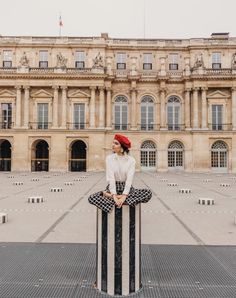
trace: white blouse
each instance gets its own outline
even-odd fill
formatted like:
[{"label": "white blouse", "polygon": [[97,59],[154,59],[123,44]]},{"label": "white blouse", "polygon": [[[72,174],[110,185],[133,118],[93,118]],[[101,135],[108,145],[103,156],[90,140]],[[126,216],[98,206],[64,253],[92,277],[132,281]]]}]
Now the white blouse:
[{"label": "white blouse", "polygon": [[116,153],[112,153],[106,157],[106,179],[109,184],[109,188],[111,193],[113,194],[117,194],[116,191],[116,186],[115,181],[125,181],[125,187],[123,193],[124,194],[128,195],[130,188],[132,184],[133,178],[135,171],[135,165],[136,163],[135,158],[125,153],[125,155],[119,155]]}]

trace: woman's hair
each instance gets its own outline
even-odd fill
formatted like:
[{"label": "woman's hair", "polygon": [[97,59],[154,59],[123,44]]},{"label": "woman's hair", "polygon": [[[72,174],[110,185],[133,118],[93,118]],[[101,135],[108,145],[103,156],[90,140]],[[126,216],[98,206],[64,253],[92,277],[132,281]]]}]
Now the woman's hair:
[{"label": "woman's hair", "polygon": [[124,151],[123,154],[125,154],[125,151],[128,155],[130,150],[122,144],[121,143],[121,147],[122,147]]}]

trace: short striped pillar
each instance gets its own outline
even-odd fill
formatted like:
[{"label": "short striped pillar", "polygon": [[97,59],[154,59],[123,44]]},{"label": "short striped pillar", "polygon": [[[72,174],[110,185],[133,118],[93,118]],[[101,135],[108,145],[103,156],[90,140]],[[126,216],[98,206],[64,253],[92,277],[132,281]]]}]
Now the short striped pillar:
[{"label": "short striped pillar", "polygon": [[128,295],[141,289],[141,238],[141,203],[133,207],[124,204],[121,209],[114,207],[110,213],[106,213],[97,207],[97,274],[96,283],[97,289],[110,295]]}]

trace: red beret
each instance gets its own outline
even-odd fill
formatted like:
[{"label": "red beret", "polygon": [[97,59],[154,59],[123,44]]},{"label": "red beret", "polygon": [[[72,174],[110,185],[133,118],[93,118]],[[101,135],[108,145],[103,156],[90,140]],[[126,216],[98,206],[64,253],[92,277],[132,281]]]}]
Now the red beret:
[{"label": "red beret", "polygon": [[128,148],[132,147],[131,146],[131,143],[129,139],[123,135],[119,134],[115,134],[114,139],[118,140],[122,145]]}]

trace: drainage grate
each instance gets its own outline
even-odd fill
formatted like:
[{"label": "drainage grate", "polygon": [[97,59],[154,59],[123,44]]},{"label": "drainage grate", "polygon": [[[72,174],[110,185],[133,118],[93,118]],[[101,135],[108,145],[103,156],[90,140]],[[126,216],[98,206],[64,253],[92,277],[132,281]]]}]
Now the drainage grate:
[{"label": "drainage grate", "polygon": [[[101,293],[92,287],[96,277],[96,244],[25,243],[0,243],[0,297],[9,298],[39,298],[46,297],[65,298],[84,297],[99,298],[112,297]],[[230,246],[225,247],[219,246],[162,245],[142,245],[142,281],[143,287],[141,291],[129,296],[135,298],[186,298],[231,298],[235,298],[236,288],[236,246]]]}]

